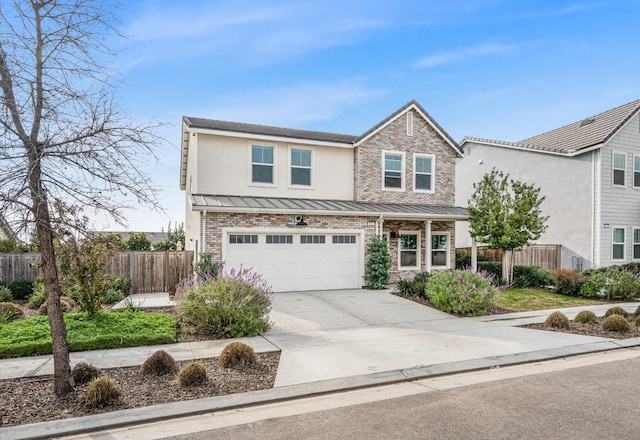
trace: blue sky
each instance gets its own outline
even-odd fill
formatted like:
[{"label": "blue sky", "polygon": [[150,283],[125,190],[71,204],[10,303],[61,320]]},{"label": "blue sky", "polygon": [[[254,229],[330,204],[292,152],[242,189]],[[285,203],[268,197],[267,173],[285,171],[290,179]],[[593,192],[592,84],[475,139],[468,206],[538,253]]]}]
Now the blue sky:
[{"label": "blue sky", "polygon": [[[158,230],[171,221],[184,221],[184,196],[179,189],[179,148],[181,119],[183,115],[359,135],[410,100],[415,98],[456,141],[469,136],[511,141],[523,139],[640,98],[640,4],[637,0],[531,1],[523,0],[383,1],[361,0],[266,1],[222,0],[150,0],[138,3],[129,2],[122,12],[122,31],[131,39],[119,42],[121,51],[114,61],[123,81],[119,94],[124,108],[138,119],[155,118],[173,124],[162,130],[168,144],[158,147],[163,163],[148,170],[157,185],[163,187],[161,202],[168,214],[164,216],[142,210],[130,213],[130,230]],[[105,229],[120,230],[120,225],[103,223]]]}]

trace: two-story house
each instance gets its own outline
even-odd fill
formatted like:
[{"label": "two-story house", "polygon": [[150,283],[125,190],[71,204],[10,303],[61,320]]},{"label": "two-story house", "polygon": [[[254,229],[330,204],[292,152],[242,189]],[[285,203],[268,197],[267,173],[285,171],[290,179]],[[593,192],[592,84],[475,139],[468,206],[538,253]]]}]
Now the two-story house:
[{"label": "two-story house", "polygon": [[[494,167],[510,174],[512,178],[538,186],[546,199],[541,206],[544,215],[549,215],[548,228],[537,244],[562,244],[562,267],[580,269],[605,266],[640,260],[640,100],[638,100],[539,135],[517,142],[507,142],[467,137],[461,142],[465,156],[457,162],[456,202],[465,206],[473,192],[473,184]],[[459,246],[467,246],[471,243],[466,222],[457,225]]]},{"label": "two-story house", "polygon": [[455,206],[455,159],[462,156],[460,147],[416,101],[411,101],[363,134],[358,136],[266,126],[189,117],[183,117],[182,158],[180,185],[186,194],[186,248],[198,252],[209,252],[227,267],[251,267],[263,275],[276,291],[318,290],[361,287],[364,282],[367,243],[373,235],[384,235],[387,239],[393,260],[391,272],[393,282],[418,272],[453,267],[455,257],[455,221],[468,219],[466,209]]}]

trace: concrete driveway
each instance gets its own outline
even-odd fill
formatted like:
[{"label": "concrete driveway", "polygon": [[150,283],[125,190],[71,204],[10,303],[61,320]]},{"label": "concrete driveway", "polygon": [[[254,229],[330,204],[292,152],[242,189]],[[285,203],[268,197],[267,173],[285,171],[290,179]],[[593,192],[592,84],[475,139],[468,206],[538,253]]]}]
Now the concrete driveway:
[{"label": "concrete driveway", "polygon": [[512,322],[503,318],[488,322],[475,318],[457,318],[391,294],[388,290],[379,291],[361,290],[338,290],[340,291],[288,292],[274,294],[272,314],[273,328],[263,337],[282,350],[281,359],[275,386],[277,387],[400,369],[405,369],[495,356],[499,356],[607,341],[608,339],[514,327]]}]

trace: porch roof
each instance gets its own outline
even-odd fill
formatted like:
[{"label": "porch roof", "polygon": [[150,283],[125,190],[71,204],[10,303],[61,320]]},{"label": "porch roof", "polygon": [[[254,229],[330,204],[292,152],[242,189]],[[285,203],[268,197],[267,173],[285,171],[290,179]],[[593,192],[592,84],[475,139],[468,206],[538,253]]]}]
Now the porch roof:
[{"label": "porch roof", "polygon": [[292,198],[260,197],[244,196],[194,194],[190,196],[192,209],[198,211],[248,213],[329,215],[350,216],[383,216],[388,219],[445,220],[452,221],[468,219],[468,211],[462,207],[437,205],[363,202],[343,200],[331,200]]}]

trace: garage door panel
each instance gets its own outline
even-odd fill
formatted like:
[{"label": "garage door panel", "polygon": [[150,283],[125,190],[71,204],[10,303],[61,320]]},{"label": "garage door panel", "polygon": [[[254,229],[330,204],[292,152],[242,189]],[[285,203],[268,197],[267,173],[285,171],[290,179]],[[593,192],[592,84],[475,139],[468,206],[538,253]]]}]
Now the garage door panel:
[{"label": "garage door panel", "polygon": [[[225,263],[226,267],[253,267],[254,271],[262,274],[272,287],[274,292],[283,291],[324,290],[346,288],[359,288],[362,283],[360,276],[361,259],[359,242],[360,234],[352,234],[357,237],[356,243],[332,243],[331,230],[320,234],[315,231],[313,235],[325,235],[325,243],[300,243],[300,234],[293,234],[293,243],[266,243],[266,233],[259,234],[257,244],[226,244]],[[268,234],[283,234],[282,232],[270,233]],[[287,231],[287,236],[292,234]]]}]

